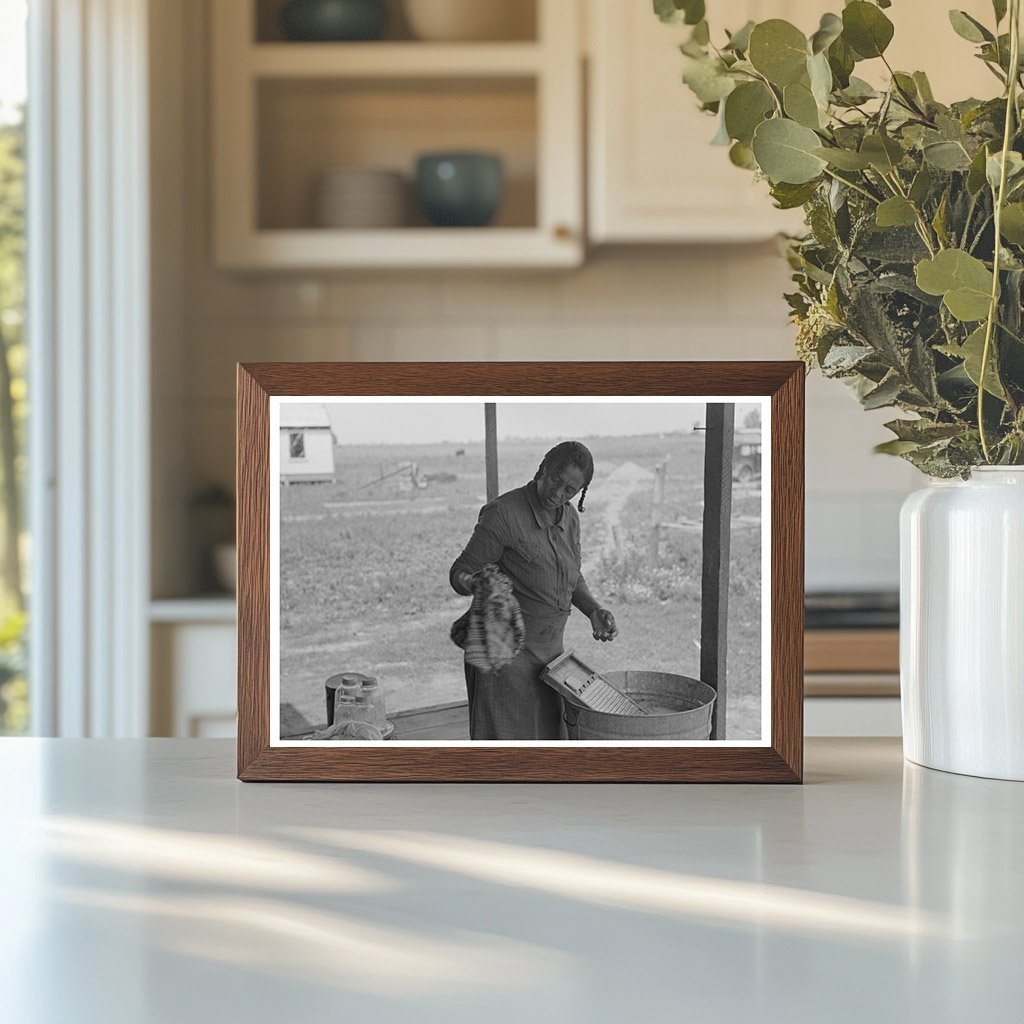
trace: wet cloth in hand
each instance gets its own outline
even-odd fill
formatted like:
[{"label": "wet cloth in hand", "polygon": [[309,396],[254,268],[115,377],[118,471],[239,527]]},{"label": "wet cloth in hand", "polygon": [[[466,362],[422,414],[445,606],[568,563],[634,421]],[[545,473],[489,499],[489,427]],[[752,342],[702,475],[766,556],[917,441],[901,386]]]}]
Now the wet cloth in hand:
[{"label": "wet cloth in hand", "polygon": [[511,661],[523,648],[526,636],[521,609],[512,591],[512,584],[496,565],[488,564],[473,575],[474,588],[471,608],[452,624],[450,635],[453,642],[465,651],[465,658],[468,663],[486,672],[498,671]]}]

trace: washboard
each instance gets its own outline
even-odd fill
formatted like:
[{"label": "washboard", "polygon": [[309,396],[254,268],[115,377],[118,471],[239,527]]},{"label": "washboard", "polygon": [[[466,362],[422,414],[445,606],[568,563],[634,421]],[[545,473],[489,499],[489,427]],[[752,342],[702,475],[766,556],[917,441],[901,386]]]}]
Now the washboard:
[{"label": "washboard", "polygon": [[605,713],[632,716],[643,716],[648,713],[628,696],[614,687],[597,672],[585,663],[571,649],[548,663],[542,673],[542,679],[560,694],[571,701],[596,711]]}]

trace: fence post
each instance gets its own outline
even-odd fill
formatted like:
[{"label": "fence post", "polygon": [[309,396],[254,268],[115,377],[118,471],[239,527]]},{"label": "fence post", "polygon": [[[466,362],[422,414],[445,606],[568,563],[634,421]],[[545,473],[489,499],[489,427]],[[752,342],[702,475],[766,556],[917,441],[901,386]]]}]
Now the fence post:
[{"label": "fence post", "polygon": [[735,408],[734,404],[708,403],[707,408],[705,443],[704,503],[702,542],[701,639],[701,680],[716,690],[717,694],[712,721],[711,739],[726,739],[728,605],[732,491],[732,467]]},{"label": "fence post", "polygon": [[485,403],[485,457],[486,479],[486,492],[487,500],[491,501],[498,496],[499,492],[496,423],[496,403]]},{"label": "fence post", "polygon": [[667,456],[656,465],[654,478],[648,555],[651,568],[657,568],[660,560],[660,545],[662,510],[664,495],[664,485],[668,458]]}]

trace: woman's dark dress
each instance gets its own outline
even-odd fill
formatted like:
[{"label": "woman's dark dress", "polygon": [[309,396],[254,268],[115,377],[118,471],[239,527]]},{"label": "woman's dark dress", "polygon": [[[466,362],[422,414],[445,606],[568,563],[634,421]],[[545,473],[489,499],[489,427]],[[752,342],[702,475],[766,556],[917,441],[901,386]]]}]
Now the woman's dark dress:
[{"label": "woman's dark dress", "polygon": [[544,666],[563,651],[563,631],[570,612],[572,595],[581,580],[580,522],[577,509],[568,503],[560,507],[556,523],[548,525],[541,510],[534,482],[501,495],[481,508],[474,534],[450,571],[474,573],[488,563],[496,563],[509,578],[523,614],[526,636],[524,650],[498,672],[487,672],[465,663],[471,739],[562,739],[562,700],[539,676]]}]

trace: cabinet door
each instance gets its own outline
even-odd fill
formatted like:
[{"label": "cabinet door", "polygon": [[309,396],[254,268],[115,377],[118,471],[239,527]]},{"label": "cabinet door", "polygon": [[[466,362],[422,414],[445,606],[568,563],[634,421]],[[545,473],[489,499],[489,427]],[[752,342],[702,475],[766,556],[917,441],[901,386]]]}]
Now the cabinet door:
[{"label": "cabinet door", "polygon": [[[589,104],[589,233],[593,242],[699,242],[763,239],[782,231],[799,231],[803,220],[797,211],[776,211],[764,183],[755,183],[750,173],[730,164],[727,147],[710,145],[716,130],[715,119],[699,111],[696,100],[680,80],[685,62],[677,47],[688,37],[689,27],[664,25],[656,18],[649,0],[590,0]],[[715,40],[753,18],[790,17],[806,31],[817,24],[817,13],[801,17],[798,9],[825,10],[824,0],[732,0],[716,3],[710,0],[707,11]]]},{"label": "cabinet door", "polygon": [[[684,62],[678,48],[690,29],[660,24],[649,0],[588,0],[589,48],[589,231],[592,242],[691,242],[766,238],[780,231],[801,231],[800,211],[777,211],[767,196],[767,187],[729,162],[726,148],[709,145],[717,127],[713,118],[699,112],[696,101],[680,80]],[[896,69],[928,71],[936,97],[945,103],[970,96],[997,96],[1000,84],[974,57],[972,45],[956,36],[949,23],[946,6],[961,7],[989,26],[993,20],[991,0],[964,0],[954,5],[937,5],[930,0],[901,0],[886,11],[897,31],[887,56]],[[825,0],[709,0],[707,7],[713,38],[721,40],[724,28],[737,29],[748,19],[786,18],[810,35],[827,9],[840,12],[844,3]],[[882,63],[876,60],[859,64],[857,74],[879,85],[889,77]]]}]

